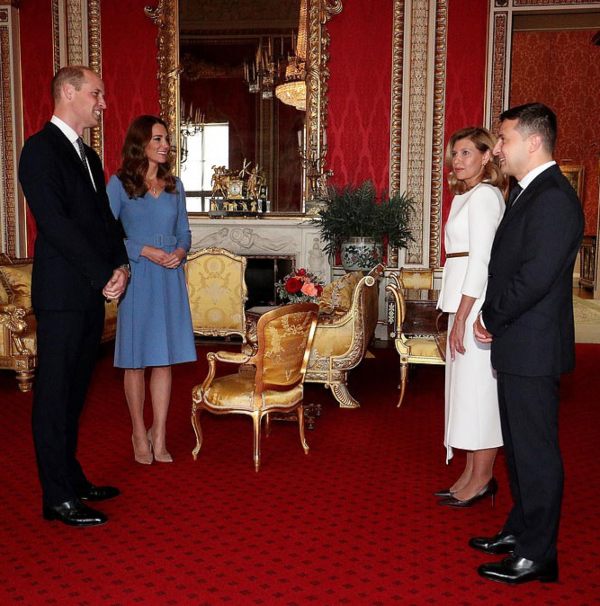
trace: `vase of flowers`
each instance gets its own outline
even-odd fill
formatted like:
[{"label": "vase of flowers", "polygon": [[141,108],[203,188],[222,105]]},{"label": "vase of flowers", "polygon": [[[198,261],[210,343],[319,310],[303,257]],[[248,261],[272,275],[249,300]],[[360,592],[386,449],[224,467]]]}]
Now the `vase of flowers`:
[{"label": "vase of flowers", "polygon": [[281,280],[276,283],[277,296],[279,301],[289,303],[312,302],[316,301],[323,291],[323,282],[319,277],[303,268],[300,268],[287,275]]}]

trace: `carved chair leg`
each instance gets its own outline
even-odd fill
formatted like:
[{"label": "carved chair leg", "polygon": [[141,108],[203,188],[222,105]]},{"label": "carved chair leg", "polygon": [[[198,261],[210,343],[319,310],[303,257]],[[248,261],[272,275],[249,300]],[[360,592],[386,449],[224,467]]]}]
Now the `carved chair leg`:
[{"label": "carved chair leg", "polygon": [[33,374],[34,374],[33,370],[28,370],[24,371],[17,371],[16,376],[18,387],[21,392],[28,392],[32,390]]},{"label": "carved chair leg", "polygon": [[270,436],[271,430],[271,415],[272,414],[268,413],[265,416],[265,434],[267,437]]},{"label": "carved chair leg", "polygon": [[196,438],[196,445],[192,452],[193,458],[196,461],[202,445],[203,439],[199,416],[200,417],[201,410],[196,408],[195,404],[192,411],[191,420],[192,424]]},{"label": "carved chair leg", "polygon": [[261,428],[261,420],[262,420],[260,412],[258,410],[252,414],[253,422],[254,435],[253,448],[253,457],[254,461],[255,471],[258,472],[260,468],[260,450]]},{"label": "carved chair leg", "polygon": [[297,410],[297,415],[299,428],[299,432],[301,444],[304,450],[305,454],[309,454],[309,447],[305,437],[304,408],[302,403]]},{"label": "carved chair leg", "polygon": [[397,405],[398,409],[401,405],[404,397],[407,380],[408,372],[408,364],[400,362],[400,393],[399,400]]},{"label": "carved chair leg", "polygon": [[339,402],[340,408],[356,408],[360,407],[360,403],[354,398],[352,396],[349,392],[346,384],[342,383],[335,384],[331,384],[330,387],[335,399]]}]

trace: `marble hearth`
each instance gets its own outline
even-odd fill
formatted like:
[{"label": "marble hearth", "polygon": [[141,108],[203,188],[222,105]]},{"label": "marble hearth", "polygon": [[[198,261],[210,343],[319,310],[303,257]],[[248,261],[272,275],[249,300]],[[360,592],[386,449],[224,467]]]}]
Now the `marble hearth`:
[{"label": "marble hearth", "polygon": [[192,234],[192,250],[214,246],[221,247],[243,256],[264,256],[269,257],[294,256],[296,268],[303,267],[320,276],[326,284],[331,280],[330,266],[327,257],[323,252],[319,228],[305,219],[211,219],[190,217],[190,226]]}]

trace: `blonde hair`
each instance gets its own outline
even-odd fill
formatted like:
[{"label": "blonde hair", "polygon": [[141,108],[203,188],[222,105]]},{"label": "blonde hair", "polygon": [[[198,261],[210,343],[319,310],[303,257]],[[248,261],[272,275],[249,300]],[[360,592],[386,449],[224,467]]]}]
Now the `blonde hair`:
[{"label": "blonde hair", "polygon": [[495,137],[486,129],[481,127],[468,127],[456,131],[450,138],[446,146],[445,161],[446,166],[449,172],[447,179],[450,191],[454,194],[461,194],[466,192],[469,188],[464,181],[459,180],[454,173],[452,169],[452,151],[457,141],[464,139],[470,140],[481,153],[490,152],[490,160],[484,165],[481,180],[499,188],[503,193],[506,188],[507,182],[506,178],[501,171],[497,159],[493,156],[492,151],[495,145],[496,141]]}]

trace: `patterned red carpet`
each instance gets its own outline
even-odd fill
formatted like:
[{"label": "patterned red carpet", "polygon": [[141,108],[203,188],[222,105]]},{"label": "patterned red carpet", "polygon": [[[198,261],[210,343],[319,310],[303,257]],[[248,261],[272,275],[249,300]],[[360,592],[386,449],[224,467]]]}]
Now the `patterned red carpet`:
[{"label": "patterned red carpet", "polygon": [[193,435],[189,420],[191,388],[205,377],[205,349],[200,349],[201,362],[176,368],[168,444],[176,462],[145,467],[133,462],[128,415],[121,387],[121,372],[112,368],[110,349],[104,349],[81,426],[80,457],[90,478],[97,483],[113,483],[122,489],[122,496],[101,505],[110,518],[108,525],[87,530],[42,521],[30,429],[31,395],[18,393],[12,373],[0,372],[2,468],[2,521],[0,525],[0,603],[34,605],[328,605],[449,604],[472,605],[579,605],[600,603],[600,515],[600,468],[598,458],[600,377],[598,373],[600,345],[578,345],[578,371],[563,380],[562,439],[567,477],[560,545],[561,582],[510,587],[481,580],[475,568],[490,557],[472,550],[466,545],[469,536],[497,532],[510,504],[503,459],[497,461],[500,489],[494,510],[488,500],[471,509],[455,510],[439,507],[431,492],[447,485],[459,471],[461,460],[446,468],[441,440],[443,423],[443,370],[420,368],[413,373],[403,409],[396,409],[397,358],[392,349],[379,349],[352,374],[351,389],[363,405],[359,410],[340,410],[323,387],[308,385],[306,401],[323,403],[323,413],[314,432],[308,432],[311,454],[303,455],[295,424],[275,423],[270,437],[263,440],[263,465],[259,474],[253,471],[251,424],[247,418],[203,416],[205,442],[197,462],[192,461]]}]

